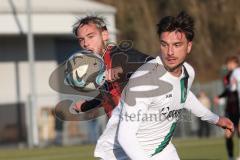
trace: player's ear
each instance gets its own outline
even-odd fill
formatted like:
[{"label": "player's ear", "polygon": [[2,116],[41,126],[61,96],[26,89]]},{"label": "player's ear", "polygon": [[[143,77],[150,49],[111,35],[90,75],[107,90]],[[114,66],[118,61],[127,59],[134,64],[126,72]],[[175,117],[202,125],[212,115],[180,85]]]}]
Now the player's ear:
[{"label": "player's ear", "polygon": [[103,30],[105,31],[102,31],[101,35],[102,34],[103,41],[105,41],[109,40],[109,32],[107,30]]},{"label": "player's ear", "polygon": [[191,51],[192,47],[192,41],[189,41],[188,43],[187,50],[188,55]]}]

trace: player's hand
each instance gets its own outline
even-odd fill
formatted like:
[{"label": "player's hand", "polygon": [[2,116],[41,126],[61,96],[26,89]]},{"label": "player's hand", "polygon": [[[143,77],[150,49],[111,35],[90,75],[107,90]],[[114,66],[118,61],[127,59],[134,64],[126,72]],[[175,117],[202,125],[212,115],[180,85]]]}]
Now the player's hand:
[{"label": "player's hand", "polygon": [[123,71],[122,67],[117,67],[107,70],[106,75],[106,80],[112,82],[112,81],[116,81],[116,80],[120,79],[120,74],[124,73],[123,72]]},{"label": "player's hand", "polygon": [[77,112],[81,112],[81,107],[84,102],[86,102],[86,100],[81,100],[77,102],[76,102],[73,107],[73,109]]},{"label": "player's hand", "polygon": [[228,139],[229,138],[233,135],[234,130],[234,126],[231,120],[225,117],[219,117],[219,120],[216,125],[218,125],[218,126],[223,128],[224,130],[225,128],[225,135]]}]

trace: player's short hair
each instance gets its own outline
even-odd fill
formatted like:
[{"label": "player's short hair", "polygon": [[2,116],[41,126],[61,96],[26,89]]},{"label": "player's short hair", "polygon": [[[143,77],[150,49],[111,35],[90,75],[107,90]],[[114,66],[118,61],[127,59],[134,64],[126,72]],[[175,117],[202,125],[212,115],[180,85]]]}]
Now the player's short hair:
[{"label": "player's short hair", "polygon": [[76,37],[77,36],[77,32],[80,26],[81,27],[85,25],[90,24],[91,24],[91,23],[96,25],[97,28],[103,31],[106,30],[107,30],[106,24],[103,18],[98,16],[86,16],[86,17],[79,19],[74,23],[73,28],[73,33]]},{"label": "player's short hair", "polygon": [[184,33],[188,41],[192,41],[194,37],[194,22],[193,18],[186,13],[187,12],[181,11],[176,17],[172,16],[167,16],[161,19],[159,23],[157,25],[157,33],[159,37],[160,37],[163,32],[171,32],[176,31]]},{"label": "player's short hair", "polygon": [[228,58],[227,56],[226,63],[226,64],[230,62],[233,62],[237,64],[238,65],[239,64],[239,60],[237,56],[229,56]]}]

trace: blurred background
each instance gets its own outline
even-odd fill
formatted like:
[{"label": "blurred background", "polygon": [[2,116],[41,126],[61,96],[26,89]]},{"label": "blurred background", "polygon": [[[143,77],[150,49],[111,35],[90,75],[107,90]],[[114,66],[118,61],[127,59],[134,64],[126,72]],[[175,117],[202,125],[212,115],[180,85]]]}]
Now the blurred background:
[{"label": "blurred background", "polygon": [[[167,15],[176,15],[179,11],[184,10],[194,17],[196,26],[193,49],[187,61],[195,68],[196,76],[192,91],[197,94],[201,91],[205,92],[210,101],[210,109],[219,115],[224,115],[224,104],[217,106],[213,106],[213,97],[222,92],[223,88],[222,78],[225,73],[225,59],[230,55],[240,56],[240,1],[232,0],[94,0],[0,0],[0,73],[1,77],[0,90],[0,149],[10,148],[15,149],[41,148],[52,146],[86,146],[82,152],[87,152],[89,157],[81,156],[79,147],[68,150],[74,150],[73,159],[91,159],[93,155],[93,147],[106,124],[106,117],[102,116],[94,120],[85,122],[63,121],[59,120],[54,116],[53,111],[57,103],[62,99],[77,98],[79,96],[59,93],[51,89],[49,85],[49,78],[52,72],[73,53],[80,49],[77,41],[72,34],[72,26],[78,18],[91,14],[96,14],[105,17],[113,42],[119,42],[123,40],[132,40],[135,48],[147,54],[154,56],[159,55],[159,42],[156,33],[156,25],[161,18]],[[180,139],[191,138],[212,138],[213,144],[222,147],[220,153],[226,154],[223,138],[223,131],[213,126],[208,126],[205,132],[201,130],[199,120],[190,113],[185,113],[188,118],[181,121],[175,133],[180,147],[185,143]],[[9,159],[4,153],[12,154],[3,150],[0,155],[0,159]],[[26,159],[26,157],[17,156],[11,159]],[[45,153],[45,157],[39,159],[52,159]],[[184,151],[189,149],[183,148],[180,152]],[[62,151],[56,151],[57,155]],[[217,150],[215,156],[219,156]],[[196,144],[200,141],[196,139]]]}]

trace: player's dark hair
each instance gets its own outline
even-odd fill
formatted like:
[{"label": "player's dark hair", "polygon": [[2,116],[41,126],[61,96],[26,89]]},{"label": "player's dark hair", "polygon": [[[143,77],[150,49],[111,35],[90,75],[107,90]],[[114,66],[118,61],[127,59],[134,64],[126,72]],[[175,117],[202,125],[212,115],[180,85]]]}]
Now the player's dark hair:
[{"label": "player's dark hair", "polygon": [[237,56],[229,56],[228,58],[227,56],[226,63],[226,64],[230,62],[235,62],[233,63],[239,64],[239,60]]},{"label": "player's dark hair", "polygon": [[175,17],[171,16],[167,16],[161,19],[159,23],[157,25],[157,33],[159,37],[160,37],[163,32],[171,32],[176,31],[184,33],[188,41],[192,41],[194,37],[194,22],[193,18],[189,16],[186,12],[182,11]]},{"label": "player's dark hair", "polygon": [[96,25],[97,28],[103,31],[103,30],[107,30],[106,24],[103,18],[102,18],[98,16],[86,16],[86,17],[79,19],[74,23],[73,28],[73,33],[76,37],[77,36],[77,32],[80,26],[81,27],[85,25],[90,24],[91,24],[91,23]]}]

